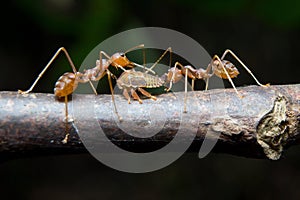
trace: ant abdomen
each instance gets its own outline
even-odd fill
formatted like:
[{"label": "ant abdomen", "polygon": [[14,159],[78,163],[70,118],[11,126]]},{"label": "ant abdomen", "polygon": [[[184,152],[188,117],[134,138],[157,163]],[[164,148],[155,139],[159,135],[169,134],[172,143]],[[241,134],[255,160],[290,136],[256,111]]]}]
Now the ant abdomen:
[{"label": "ant abdomen", "polygon": [[67,96],[72,93],[76,89],[78,85],[78,81],[76,80],[76,76],[75,74],[70,72],[66,72],[58,79],[55,85],[54,92],[55,96],[60,97]]},{"label": "ant abdomen", "polygon": [[[215,75],[223,79],[228,79],[228,77],[225,71],[223,70],[226,70],[230,78],[236,78],[239,74],[239,72],[237,68],[229,61],[225,60],[221,60],[222,63],[220,64],[219,60],[215,60],[213,63],[213,70]],[[224,68],[221,67],[224,66]]]}]

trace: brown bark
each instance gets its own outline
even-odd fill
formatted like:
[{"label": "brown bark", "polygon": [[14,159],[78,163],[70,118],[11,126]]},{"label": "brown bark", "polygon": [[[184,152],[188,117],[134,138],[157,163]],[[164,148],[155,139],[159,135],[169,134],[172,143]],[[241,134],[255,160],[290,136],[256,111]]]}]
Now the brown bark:
[{"label": "brown bark", "polygon": [[[182,114],[184,93],[170,93],[157,96],[157,102],[150,99],[144,99],[142,105],[135,101],[129,104],[122,95],[116,95],[116,100],[119,113],[123,118],[122,122],[119,122],[114,112],[111,102],[111,95],[104,95],[74,94],[69,102],[69,109],[73,104],[74,121],[66,124],[64,120],[64,102],[57,101],[53,94],[32,93],[27,95],[22,95],[15,92],[0,92],[0,156],[20,156],[36,154],[73,153],[87,152],[79,137],[92,138],[97,131],[91,124],[95,121],[99,122],[101,128],[112,142],[126,149],[136,152],[143,152],[155,150],[165,145],[173,139],[183,120],[191,121],[190,126],[184,126],[185,134],[181,135],[181,142],[185,142],[185,135],[195,132],[196,136],[193,143],[189,149],[191,151],[198,151],[208,131],[217,135],[211,134],[207,137],[211,139],[219,135],[218,142],[212,151],[226,153],[248,157],[278,159],[284,149],[299,143],[300,125],[300,84],[292,85],[271,86],[267,88],[255,86],[237,88],[244,98],[240,99],[232,89],[217,89],[206,91],[188,92],[188,99],[187,114]],[[162,129],[152,137],[146,137],[144,129],[152,123],[156,128],[161,125]],[[135,137],[125,133],[120,127],[138,133],[145,138]],[[86,130],[85,135],[78,135],[78,126],[82,126]],[[106,145],[106,141],[94,140],[95,144]],[[62,142],[67,132],[70,133],[67,143]],[[151,117],[149,121],[149,115],[142,113],[150,113]],[[146,132],[152,132],[150,127]]]}]

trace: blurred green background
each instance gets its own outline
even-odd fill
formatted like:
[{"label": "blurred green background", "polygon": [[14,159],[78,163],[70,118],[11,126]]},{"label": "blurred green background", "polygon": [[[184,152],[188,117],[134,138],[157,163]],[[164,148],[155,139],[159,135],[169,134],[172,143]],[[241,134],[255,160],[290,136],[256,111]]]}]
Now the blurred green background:
[{"label": "blurred green background", "polygon": [[[249,0],[208,0],[204,1],[180,0],[154,1],[90,0],[83,1],[75,0],[35,0],[3,1],[0,8],[1,22],[0,53],[1,69],[0,90],[15,90],[28,88],[55,51],[63,45],[67,48],[75,64],[79,66],[87,54],[102,41],[115,34],[132,28],[152,26],[174,29],[191,37],[200,43],[211,55],[220,54],[227,48],[234,50],[251,69],[263,83],[280,84],[288,84],[299,83],[299,67],[300,1],[294,0],[253,1]],[[299,199],[300,195],[298,188],[300,180],[300,147],[294,147],[285,153],[285,158],[277,162],[265,160],[248,159],[220,154],[211,154],[200,161],[195,154],[187,154],[168,167],[156,172],[145,174],[126,174],[111,169],[98,162],[91,155],[53,156],[41,158],[27,158],[7,161],[0,164],[0,189],[1,199],[146,199],[272,199]],[[42,92],[52,92],[55,82],[62,73],[70,70],[65,58],[61,56],[41,81],[35,91]],[[235,81],[238,86],[255,84],[246,73],[242,73]]]}]

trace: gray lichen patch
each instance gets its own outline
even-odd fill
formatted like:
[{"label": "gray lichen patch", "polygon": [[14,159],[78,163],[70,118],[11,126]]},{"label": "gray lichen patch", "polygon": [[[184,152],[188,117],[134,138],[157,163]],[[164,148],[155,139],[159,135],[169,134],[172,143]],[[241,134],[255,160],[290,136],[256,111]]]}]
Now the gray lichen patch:
[{"label": "gray lichen patch", "polygon": [[241,133],[243,129],[242,128],[239,124],[237,120],[230,118],[215,118],[213,121],[213,126],[212,124],[211,128],[213,131],[222,133],[230,136],[235,135],[237,135]]},{"label": "gray lichen patch", "polygon": [[293,112],[288,110],[288,105],[287,107],[288,102],[287,98],[279,94],[275,100],[272,110],[262,117],[257,127],[257,141],[261,146],[263,148],[264,152],[269,159],[276,160],[280,158],[283,148],[286,143],[288,138],[293,134]]}]

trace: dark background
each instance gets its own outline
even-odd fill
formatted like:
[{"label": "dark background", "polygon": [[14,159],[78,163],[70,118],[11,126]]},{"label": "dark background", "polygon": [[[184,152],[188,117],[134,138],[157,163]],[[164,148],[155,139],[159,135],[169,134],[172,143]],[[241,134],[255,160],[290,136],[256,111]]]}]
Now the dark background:
[{"label": "dark background", "polygon": [[[59,46],[66,46],[76,66],[80,65],[87,54],[100,42],[117,33],[133,28],[149,26],[165,27],[179,31],[195,39],[212,55],[216,54],[221,55],[226,48],[234,50],[251,69],[263,83],[280,84],[288,84],[299,83],[299,62],[300,2],[291,0],[280,1],[220,0],[194,1],[190,0],[146,1],[99,0],[101,1],[52,0],[30,1],[22,0],[18,1],[3,1],[0,8],[1,22],[0,53],[1,69],[0,90],[27,89]],[[196,154],[188,153],[171,165],[161,170],[145,174],[129,174],[116,171],[105,166],[89,155],[55,156],[39,157],[9,160],[0,164],[0,191],[1,199],[65,199],[69,197],[76,199],[179,199],[187,198],[202,199],[299,199],[300,165],[300,148],[294,147],[285,152],[283,160],[274,162],[266,160],[249,159],[221,154],[209,154],[206,158],[199,160]],[[35,92],[52,92],[56,80],[64,71],[71,71],[64,57],[60,57],[37,86]],[[235,82],[237,86],[254,84],[253,80],[244,71]]]}]

